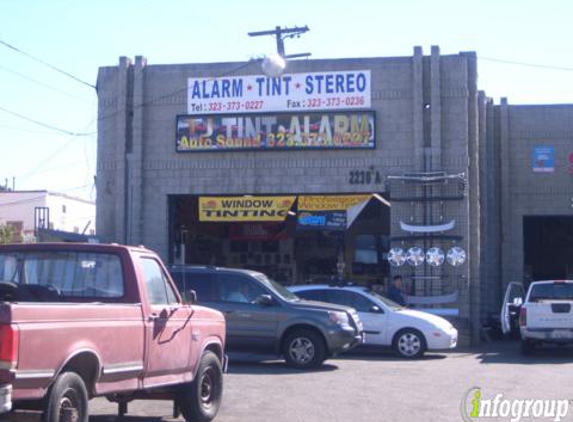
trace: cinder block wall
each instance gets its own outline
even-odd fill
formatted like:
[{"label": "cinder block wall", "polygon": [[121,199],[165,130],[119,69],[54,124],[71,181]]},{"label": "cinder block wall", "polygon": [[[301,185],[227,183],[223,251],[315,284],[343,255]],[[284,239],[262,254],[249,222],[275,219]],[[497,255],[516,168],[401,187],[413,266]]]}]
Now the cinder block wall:
[{"label": "cinder block wall", "polygon": [[[354,70],[371,70],[372,106],[376,113],[376,149],[368,151],[327,151],[175,153],[175,117],[187,113],[187,80],[191,77],[261,74],[258,63],[229,63],[166,65],[148,65],[143,57],[136,57],[134,63],[122,57],[118,66],[100,68],[98,79],[99,109],[97,231],[105,240],[145,245],[159,252],[166,259],[168,255],[168,195],[178,194],[211,195],[387,192],[386,177],[409,172],[436,171],[466,174],[469,182],[465,200],[443,204],[443,219],[456,219],[455,233],[462,237],[460,244],[469,254],[468,263],[453,274],[460,279],[460,316],[467,321],[475,340],[479,328],[481,293],[479,284],[480,250],[479,168],[480,126],[478,100],[476,58],[474,52],[442,56],[436,46],[425,56],[421,48],[416,48],[412,57],[317,60],[291,61],[287,70],[292,73],[321,71]],[[399,221],[410,221],[411,217],[420,218],[422,211],[418,203],[413,212],[410,206],[393,206],[391,212],[391,235],[400,235]],[[376,169],[383,175],[381,182],[364,185],[350,184],[350,171]]]}]

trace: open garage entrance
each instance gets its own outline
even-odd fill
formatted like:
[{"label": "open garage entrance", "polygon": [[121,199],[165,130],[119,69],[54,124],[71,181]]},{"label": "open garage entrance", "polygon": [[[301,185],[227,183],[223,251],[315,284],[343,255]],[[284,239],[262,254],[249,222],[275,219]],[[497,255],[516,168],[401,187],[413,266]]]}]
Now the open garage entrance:
[{"label": "open garage entrance", "polygon": [[[177,264],[184,262],[193,265],[211,265],[258,270],[284,284],[299,284],[327,282],[343,273],[344,277],[363,285],[384,284],[389,278],[389,265],[386,258],[389,247],[390,209],[386,200],[379,194],[367,194],[365,203],[347,228],[340,230],[324,230],[309,226],[322,219],[330,222],[332,212],[308,212],[300,209],[302,195],[291,195],[293,201],[281,221],[267,221],[263,218],[259,221],[203,221],[200,210],[201,199],[209,201],[210,197],[202,197],[195,195],[170,195],[169,200],[169,211],[170,263]],[[259,198],[247,195],[238,198],[252,200]],[[345,195],[325,195],[334,200]],[[309,222],[308,226],[302,227],[302,221]]]},{"label": "open garage entrance", "polygon": [[524,276],[527,287],[530,281],[553,279],[573,279],[573,216],[525,216],[523,220],[524,246]]}]

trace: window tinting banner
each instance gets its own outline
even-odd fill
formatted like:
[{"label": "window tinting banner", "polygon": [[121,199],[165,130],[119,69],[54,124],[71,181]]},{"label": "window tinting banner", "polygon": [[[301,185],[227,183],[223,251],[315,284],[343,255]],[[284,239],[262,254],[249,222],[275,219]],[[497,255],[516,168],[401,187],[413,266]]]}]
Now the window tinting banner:
[{"label": "window tinting banner", "polygon": [[292,196],[244,197],[240,196],[238,197],[199,197],[199,221],[224,222],[251,221],[284,221],[297,196]]}]

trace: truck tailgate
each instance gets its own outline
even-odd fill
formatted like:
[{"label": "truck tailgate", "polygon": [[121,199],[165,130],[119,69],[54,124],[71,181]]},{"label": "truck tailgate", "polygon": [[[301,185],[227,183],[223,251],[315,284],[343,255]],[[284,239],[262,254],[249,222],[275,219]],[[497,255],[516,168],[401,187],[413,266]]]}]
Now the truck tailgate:
[{"label": "truck tailgate", "polygon": [[535,302],[527,304],[527,329],[541,329],[545,328],[550,329],[560,328],[565,329],[573,329],[573,302],[569,301],[548,301]]}]

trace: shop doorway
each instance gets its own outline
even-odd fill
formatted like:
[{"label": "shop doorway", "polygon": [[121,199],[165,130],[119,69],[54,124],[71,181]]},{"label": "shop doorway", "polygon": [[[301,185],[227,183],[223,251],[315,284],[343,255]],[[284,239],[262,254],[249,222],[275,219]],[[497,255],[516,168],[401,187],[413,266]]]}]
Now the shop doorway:
[{"label": "shop doorway", "polygon": [[563,279],[573,279],[573,216],[524,216],[523,221],[524,247],[524,274],[526,289],[531,281],[540,280]]},{"label": "shop doorway", "polygon": [[169,260],[170,264],[210,265],[257,270],[286,285],[330,282],[339,275],[340,261],[344,262],[343,275],[359,284],[369,285],[385,283],[389,275],[389,266],[386,258],[389,247],[390,213],[388,204],[375,198],[382,195],[373,195],[349,228],[343,231],[301,230],[297,227],[297,203],[296,200],[283,222],[213,222],[199,221],[199,195],[170,195],[169,200]]}]

